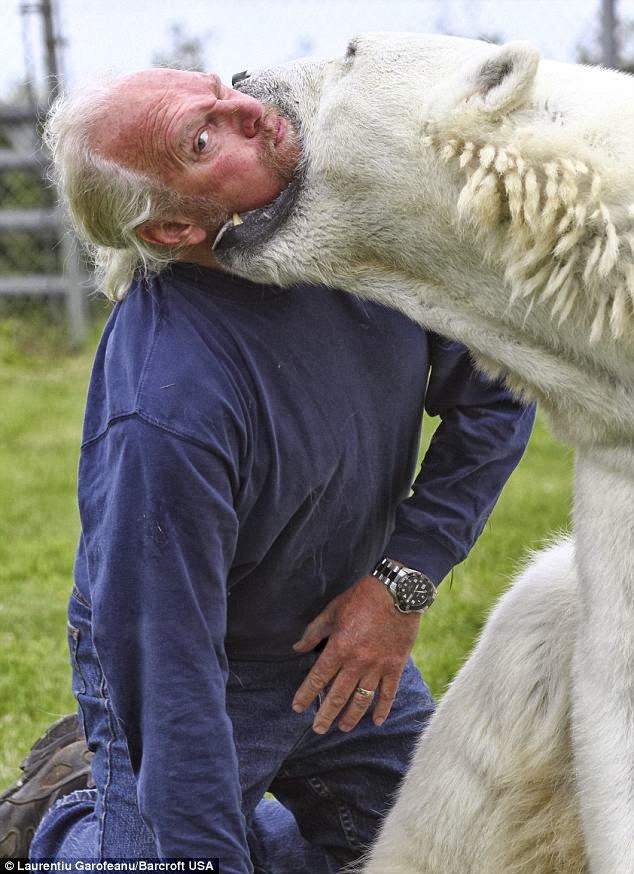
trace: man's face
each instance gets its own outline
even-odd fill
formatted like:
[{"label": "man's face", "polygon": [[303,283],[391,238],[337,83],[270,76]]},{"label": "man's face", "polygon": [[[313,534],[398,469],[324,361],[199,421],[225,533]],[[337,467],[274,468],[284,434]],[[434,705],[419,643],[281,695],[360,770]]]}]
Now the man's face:
[{"label": "man's face", "polygon": [[97,136],[97,148],[102,155],[159,180],[182,195],[204,198],[217,205],[225,215],[264,206],[275,198],[291,179],[297,164],[299,153],[295,133],[288,122],[272,108],[223,84],[216,75],[164,69],[154,69],[130,76],[114,95],[116,109],[100,127]]}]

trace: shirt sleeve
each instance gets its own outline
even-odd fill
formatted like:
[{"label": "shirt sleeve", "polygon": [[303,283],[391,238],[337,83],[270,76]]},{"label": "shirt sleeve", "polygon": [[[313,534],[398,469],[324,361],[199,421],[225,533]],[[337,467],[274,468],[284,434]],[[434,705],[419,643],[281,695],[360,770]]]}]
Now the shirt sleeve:
[{"label": "shirt sleeve", "polygon": [[79,482],[90,483],[80,493],[82,545],[88,572],[93,611],[94,644],[106,678],[114,711],[124,730],[137,783],[138,805],[163,857],[219,857],[225,874],[245,874],[252,872],[241,805],[237,757],[225,701],[227,665],[224,649],[227,607],[227,575],[235,550],[237,527],[233,498],[237,478],[231,460],[220,448],[201,447],[133,414],[110,425],[105,433],[83,449]]},{"label": "shirt sleeve", "polygon": [[412,494],[398,509],[394,533],[387,545],[385,554],[427,574],[435,583],[439,583],[455,565],[464,559],[480,534],[507,480],[522,456],[534,424],[535,408],[516,400],[500,381],[490,381],[474,367],[464,346],[430,333],[430,373],[426,401],[427,413],[441,418],[414,484]]}]

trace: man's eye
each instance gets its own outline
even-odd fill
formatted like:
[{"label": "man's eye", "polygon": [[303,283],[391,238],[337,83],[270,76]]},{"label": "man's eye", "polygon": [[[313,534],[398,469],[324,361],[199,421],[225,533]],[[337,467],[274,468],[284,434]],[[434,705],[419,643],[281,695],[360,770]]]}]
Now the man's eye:
[{"label": "man's eye", "polygon": [[209,132],[206,130],[202,130],[198,135],[196,141],[196,148],[199,153],[204,151],[208,143],[209,139]]}]

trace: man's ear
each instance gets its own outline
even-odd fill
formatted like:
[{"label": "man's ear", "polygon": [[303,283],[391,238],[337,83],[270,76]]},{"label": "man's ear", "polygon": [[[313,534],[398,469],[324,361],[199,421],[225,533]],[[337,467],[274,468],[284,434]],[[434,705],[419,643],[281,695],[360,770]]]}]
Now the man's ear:
[{"label": "man's ear", "polygon": [[531,44],[523,42],[511,42],[499,48],[493,46],[490,56],[468,72],[462,87],[462,103],[467,104],[468,108],[489,117],[501,116],[508,113],[526,101],[533,86],[539,62],[539,52]]},{"label": "man's ear", "polygon": [[195,246],[205,241],[207,235],[205,230],[200,226],[183,221],[151,221],[143,223],[136,228],[137,235],[146,242],[168,248],[178,248]]}]

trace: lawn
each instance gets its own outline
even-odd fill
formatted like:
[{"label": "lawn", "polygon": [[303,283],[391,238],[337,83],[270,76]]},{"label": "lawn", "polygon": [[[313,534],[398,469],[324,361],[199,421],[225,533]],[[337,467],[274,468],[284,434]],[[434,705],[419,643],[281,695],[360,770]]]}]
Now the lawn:
[{"label": "lawn", "polygon": [[[73,558],[78,531],[75,484],[83,405],[97,331],[82,353],[66,352],[60,331],[46,326],[45,313],[27,321],[23,315],[0,317],[0,493],[2,504],[2,535],[0,539],[0,576],[2,596],[0,610],[0,788],[15,779],[19,761],[51,721],[73,708],[66,648],[66,603],[71,583]],[[470,649],[493,600],[505,586],[526,552],[542,544],[553,532],[566,528],[571,496],[572,451],[555,441],[540,418],[525,457],[510,481],[486,529],[468,560],[444,583],[434,609],[424,618],[415,656],[435,694],[440,695]]]},{"label": "lawn", "polygon": [[15,777],[17,763],[47,724],[73,707],[66,650],[66,611],[78,525],[75,495],[76,470],[84,400],[95,339],[82,354],[66,353],[62,331],[46,324],[47,310],[39,310],[33,322],[21,316],[0,319],[0,496],[2,511],[0,546],[0,665],[0,787]]},{"label": "lawn", "polygon": [[493,603],[533,551],[551,540],[554,535],[568,531],[572,496],[573,449],[555,440],[542,416],[538,415],[536,424],[524,457],[509,480],[484,531],[469,556],[442,585],[432,610],[424,617],[414,655],[435,696],[441,695],[469,652]]}]

